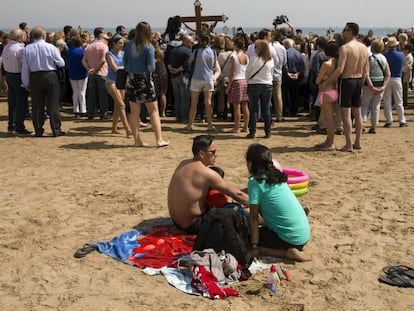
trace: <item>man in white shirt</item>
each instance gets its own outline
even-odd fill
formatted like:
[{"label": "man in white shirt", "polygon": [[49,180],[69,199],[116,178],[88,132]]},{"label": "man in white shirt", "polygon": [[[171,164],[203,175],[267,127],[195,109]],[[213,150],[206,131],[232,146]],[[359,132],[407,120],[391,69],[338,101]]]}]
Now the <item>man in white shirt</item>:
[{"label": "man in white shirt", "polygon": [[14,130],[18,136],[24,137],[25,136],[29,136],[32,134],[25,127],[24,123],[28,93],[22,86],[21,74],[22,66],[22,60],[27,34],[22,30],[18,28],[12,30],[10,33],[10,37],[11,41],[4,47],[2,55],[3,57],[3,67],[5,71],[6,79],[8,86],[8,131],[10,132]]},{"label": "man in white shirt", "polygon": [[283,121],[283,111],[282,88],[282,75],[283,67],[286,66],[287,60],[287,54],[286,49],[280,42],[283,38],[282,32],[280,30],[276,30],[274,34],[274,39],[272,45],[275,50],[276,54],[278,58],[278,62],[275,65],[273,76],[273,101],[275,117],[275,121],[279,122]]}]

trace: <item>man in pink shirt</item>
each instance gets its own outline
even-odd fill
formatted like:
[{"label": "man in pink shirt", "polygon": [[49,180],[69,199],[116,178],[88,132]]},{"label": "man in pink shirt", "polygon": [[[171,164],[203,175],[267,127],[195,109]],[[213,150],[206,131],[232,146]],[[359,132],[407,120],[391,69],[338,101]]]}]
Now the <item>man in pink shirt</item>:
[{"label": "man in pink shirt", "polygon": [[105,56],[108,51],[108,42],[109,38],[102,27],[97,27],[94,31],[95,41],[87,46],[82,62],[83,66],[88,70],[87,103],[87,113],[88,119],[93,119],[96,108],[99,108],[100,118],[102,120],[108,119],[107,112],[108,108],[107,93],[105,85],[105,78],[108,72],[108,66],[106,62]]}]

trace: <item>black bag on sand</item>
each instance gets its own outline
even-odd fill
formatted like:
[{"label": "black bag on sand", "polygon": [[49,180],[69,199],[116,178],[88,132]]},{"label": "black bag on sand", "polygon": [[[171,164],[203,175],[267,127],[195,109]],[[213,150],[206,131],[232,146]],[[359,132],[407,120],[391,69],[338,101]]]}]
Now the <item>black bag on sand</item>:
[{"label": "black bag on sand", "polygon": [[200,223],[199,231],[193,247],[193,251],[196,250],[201,251],[212,247],[217,253],[223,250],[233,255],[241,266],[242,274],[241,280],[247,279],[252,275],[248,269],[253,260],[250,252],[248,248],[249,243],[248,236],[248,227],[247,220],[236,211],[225,208],[213,208],[205,214]]}]

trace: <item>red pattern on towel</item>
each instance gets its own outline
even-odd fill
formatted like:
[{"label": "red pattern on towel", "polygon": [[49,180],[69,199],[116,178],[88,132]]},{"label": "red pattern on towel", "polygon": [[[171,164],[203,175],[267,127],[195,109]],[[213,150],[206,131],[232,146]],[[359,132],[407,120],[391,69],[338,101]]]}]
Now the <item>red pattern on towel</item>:
[{"label": "red pattern on towel", "polygon": [[131,256],[128,260],[133,264],[141,268],[149,267],[157,269],[166,266],[173,266],[176,260],[183,255],[191,253],[196,236],[194,235],[188,235],[179,229],[173,228],[170,226],[154,226],[149,232],[138,239],[138,242],[141,246],[133,250],[134,254],[141,253],[146,255],[141,258],[138,258]]}]

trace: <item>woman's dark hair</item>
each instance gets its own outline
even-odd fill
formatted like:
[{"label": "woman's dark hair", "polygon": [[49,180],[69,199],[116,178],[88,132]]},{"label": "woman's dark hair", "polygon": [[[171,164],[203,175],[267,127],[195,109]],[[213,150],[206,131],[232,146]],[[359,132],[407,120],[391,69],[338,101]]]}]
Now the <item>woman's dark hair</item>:
[{"label": "woman's dark hair", "polygon": [[333,42],[329,42],[327,46],[324,50],[326,56],[332,57],[338,59],[339,55],[339,49],[336,43],[332,41]]},{"label": "woman's dark hair", "polygon": [[239,37],[234,38],[233,43],[234,41],[234,46],[236,46],[239,50],[243,50],[245,46],[245,41],[243,37],[237,36]]},{"label": "woman's dark hair", "polygon": [[284,173],[278,170],[274,165],[272,159],[272,155],[270,151],[266,146],[256,143],[249,146],[246,155],[246,162],[250,163],[250,174],[259,182],[265,179],[267,183],[272,184],[277,184],[287,182],[288,176]]},{"label": "woman's dark hair", "polygon": [[175,40],[175,38],[179,31],[181,27],[181,19],[179,15],[176,15],[176,16],[168,18],[167,25],[164,35],[168,34],[169,38],[170,41]]},{"label": "woman's dark hair", "polygon": [[200,34],[198,37],[200,46],[203,48],[206,48],[210,43],[210,36],[204,34]]},{"label": "woman's dark hair", "polygon": [[198,135],[200,136],[196,136],[193,140],[192,152],[195,157],[201,150],[207,150],[210,145],[211,145],[214,139],[214,137],[210,135]]}]

